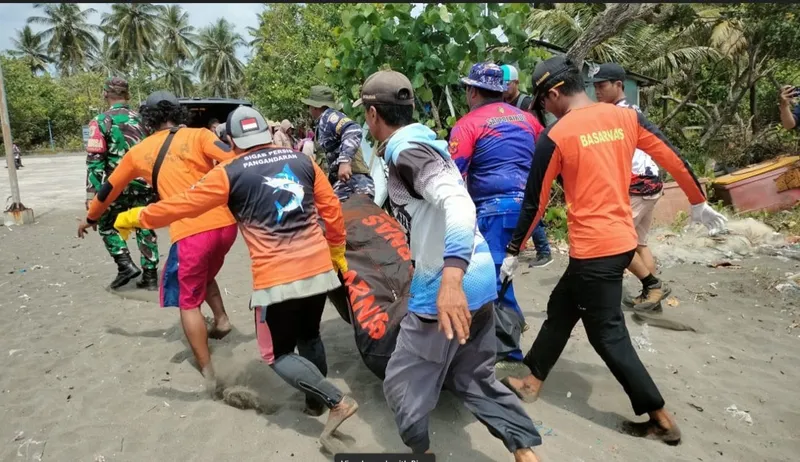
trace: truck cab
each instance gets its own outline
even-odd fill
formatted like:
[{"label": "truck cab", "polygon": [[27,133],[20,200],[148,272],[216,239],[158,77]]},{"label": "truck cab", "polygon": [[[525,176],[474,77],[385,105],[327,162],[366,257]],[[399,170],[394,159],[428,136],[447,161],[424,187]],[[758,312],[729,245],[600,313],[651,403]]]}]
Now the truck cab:
[{"label": "truck cab", "polygon": [[188,109],[189,115],[189,121],[188,126],[194,128],[208,127],[209,121],[216,118],[220,123],[225,123],[229,113],[240,106],[252,107],[252,103],[245,100],[227,98],[211,97],[205,98],[197,97],[179,98],[180,104]]}]

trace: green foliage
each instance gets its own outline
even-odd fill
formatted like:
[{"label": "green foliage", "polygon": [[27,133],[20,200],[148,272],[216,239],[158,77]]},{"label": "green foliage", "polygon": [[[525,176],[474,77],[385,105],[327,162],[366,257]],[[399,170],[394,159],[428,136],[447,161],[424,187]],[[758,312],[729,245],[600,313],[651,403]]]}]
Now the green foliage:
[{"label": "green foliage", "polygon": [[567,214],[566,207],[562,205],[554,205],[547,208],[543,219],[549,239],[552,241],[561,242],[567,241],[568,237]]},{"label": "green foliage", "polygon": [[46,51],[45,44],[43,43],[42,36],[33,32],[30,26],[26,25],[22,30],[17,32],[17,38],[12,40],[16,50],[8,50],[11,56],[24,58],[27,60],[32,72],[43,72],[46,66],[51,60]]},{"label": "green foliage", "polygon": [[98,46],[98,42],[93,33],[99,31],[99,26],[88,23],[88,16],[97,11],[92,8],[82,9],[78,4],[68,3],[33,4],[42,11],[42,16],[36,16],[28,18],[28,23],[46,26],[39,34],[42,39],[47,41],[47,51],[50,55],[55,57],[59,72],[63,75],[67,75],[78,72],[86,67],[88,57]]},{"label": "green foliage", "polygon": [[152,64],[154,57],[153,51],[159,40],[161,16],[165,13],[164,8],[151,3],[114,3],[111,7],[111,12],[103,15],[101,26],[112,39],[110,46],[112,54],[117,62],[122,68],[139,67],[145,64]]},{"label": "green foliage", "polygon": [[[74,110],[80,107],[88,107],[80,98],[71,97],[70,90],[49,76],[34,76],[30,71],[28,63],[24,58],[14,59],[0,56],[3,68],[10,121],[14,142],[23,148],[30,147],[49,142],[48,118],[51,122],[54,134],[59,134],[63,139],[81,135],[81,125],[82,110]],[[96,95],[101,85],[93,89]],[[82,101],[84,106],[78,106]]]},{"label": "green foliage", "polygon": [[[467,74],[472,64],[482,61],[517,62],[524,68],[530,68],[540,54],[522,45],[528,36],[522,25],[528,6],[523,4],[427,4],[418,16],[411,17],[412,4],[362,4],[346,8],[342,14],[343,27],[333,30],[338,45],[328,51],[317,67],[318,75],[340,90],[346,113],[351,113],[352,102],[358,98],[360,86],[367,77],[378,70],[388,68],[404,73],[413,84],[417,98],[415,117],[423,123],[430,121],[442,136],[467,109],[458,80]],[[492,31],[498,28],[509,41],[503,44]],[[454,113],[450,112],[445,90],[449,86]]]},{"label": "green foliage", "polygon": [[791,209],[777,212],[768,212],[764,211],[758,212],[750,212],[737,215],[746,218],[751,217],[763,222],[771,227],[775,230],[786,234],[790,236],[800,237],[800,203]]},{"label": "green foliage", "polygon": [[243,65],[236,56],[236,47],[246,44],[241,35],[235,32],[232,24],[222,17],[214,23],[200,30],[197,46],[198,50],[195,68],[203,84],[202,88],[205,92],[214,96],[234,97],[239,95],[243,81]]},{"label": "green foliage", "polygon": [[304,116],[307,110],[299,99],[307,94],[310,86],[326,82],[315,74],[315,67],[324,56],[327,49],[335,44],[335,31],[342,29],[341,12],[347,5],[310,3],[305,4],[277,3],[272,5],[261,14],[259,28],[251,32],[255,52],[245,70],[246,84],[253,103],[267,115],[276,119],[288,118],[295,120]]},{"label": "green foliage", "polygon": [[673,221],[670,225],[670,230],[676,234],[680,234],[683,230],[689,223],[690,218],[686,211],[680,210],[676,215]]}]

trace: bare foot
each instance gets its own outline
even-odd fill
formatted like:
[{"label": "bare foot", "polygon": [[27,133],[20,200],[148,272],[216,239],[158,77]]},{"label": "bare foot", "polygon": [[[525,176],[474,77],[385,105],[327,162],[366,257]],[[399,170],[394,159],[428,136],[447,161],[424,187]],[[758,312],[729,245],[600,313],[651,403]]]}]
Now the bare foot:
[{"label": "bare foot", "polygon": [[211,364],[209,364],[203,368],[202,367],[201,373],[204,379],[206,392],[213,398],[217,399],[222,398],[222,394],[224,387],[223,385],[216,377]]},{"label": "bare foot", "polygon": [[348,396],[345,396],[337,405],[330,409],[329,416],[320,438],[320,441],[325,449],[335,455],[342,445],[336,443],[331,437],[332,433],[346,420],[355,414],[359,407],[357,402]]},{"label": "bare foot", "polygon": [[530,374],[530,376],[520,379],[508,376],[500,381],[524,402],[529,403],[533,403],[538,399],[541,382]]},{"label": "bare foot", "polygon": [[231,332],[232,328],[228,318],[226,317],[217,321],[210,317],[206,317],[207,324],[208,338],[218,340],[223,338]]},{"label": "bare foot", "polygon": [[621,431],[632,436],[650,439],[660,440],[669,445],[674,446],[680,444],[681,440],[681,433],[677,425],[673,422],[668,428],[655,419],[652,418],[645,422],[640,422],[626,421],[621,424]]},{"label": "bare foot", "polygon": [[539,460],[531,448],[526,448],[524,449],[520,449],[514,452],[515,462],[539,462]]}]

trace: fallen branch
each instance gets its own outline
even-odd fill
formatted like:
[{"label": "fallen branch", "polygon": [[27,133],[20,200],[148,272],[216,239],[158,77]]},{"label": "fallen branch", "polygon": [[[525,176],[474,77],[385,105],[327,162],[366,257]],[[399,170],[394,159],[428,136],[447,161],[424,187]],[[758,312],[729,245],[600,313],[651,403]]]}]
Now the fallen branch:
[{"label": "fallen branch", "polygon": [[[673,96],[667,95],[660,95],[659,99],[672,101],[680,104],[675,110],[674,108],[673,112],[682,108],[683,107],[689,107],[695,109],[699,112],[705,117],[707,121],[711,121],[711,116],[707,110],[700,105],[692,102],[688,102],[688,97],[683,100],[681,100]],[[671,113],[666,120],[667,122],[670,117],[673,114]]]}]

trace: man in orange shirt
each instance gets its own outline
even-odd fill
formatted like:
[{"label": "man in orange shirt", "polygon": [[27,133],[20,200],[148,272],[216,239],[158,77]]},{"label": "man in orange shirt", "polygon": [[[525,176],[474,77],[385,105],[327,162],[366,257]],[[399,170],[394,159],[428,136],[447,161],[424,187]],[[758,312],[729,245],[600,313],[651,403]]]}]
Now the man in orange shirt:
[{"label": "man in orange shirt", "polygon": [[[169,198],[189,188],[214,167],[214,163],[235,158],[235,153],[206,128],[187,128],[184,124],[187,118],[187,111],[170,92],[156,91],[148,97],[142,109],[143,122],[153,133],[129,151],[92,200],[84,223],[79,226],[78,235],[82,238],[90,226],[94,227],[97,220],[133,179],[140,177],[145,179],[162,199]],[[180,307],[182,325],[201,372],[208,378],[212,375],[207,337],[222,338],[232,330],[215,277],[223,265],[225,256],[235,241],[237,231],[234,219],[227,207],[221,205],[196,218],[189,218],[177,221],[169,227],[172,245],[162,276],[160,298],[162,307]],[[205,299],[214,314],[215,322],[212,332],[208,332],[200,306]]]},{"label": "man in orange shirt", "polygon": [[[250,252],[253,287],[250,305],[254,312],[257,340],[262,358],[289,384],[306,394],[306,413],[321,416],[326,406],[331,413],[319,440],[332,453],[341,452],[330,436],[344,421],[356,412],[358,404],[326,379],[327,367],[324,347],[320,337],[320,323],[328,292],[342,285],[335,271],[346,273],[344,221],[340,203],[323,171],[304,153],[274,146],[267,124],[262,115],[252,108],[239,107],[229,115],[226,123],[227,139],[238,155],[235,159],[220,164],[187,191],[143,208],[134,208],[119,215],[114,226],[121,230],[139,227],[154,229],[184,218],[199,216],[216,207],[228,206],[237,221]],[[321,217],[326,234],[318,222]]]},{"label": "man in orange shirt", "polygon": [[517,256],[545,211],[552,182],[561,174],[567,205],[570,257],[566,271],[554,289],[548,302],[547,317],[533,345],[524,360],[532,374],[522,379],[508,378],[503,382],[523,400],[530,402],[537,398],[540,387],[563,350],[576,323],[582,320],[590,343],[626,391],[637,415],[649,414],[650,420],[642,423],[626,422],[623,427],[626,432],[637,436],[657,438],[671,445],[680,443],[681,434],[673,417],[664,407],[664,399],[633,348],[620,305],[623,273],[632,260],[637,243],[628,191],[634,151],[638,148],[647,152],[675,178],[690,200],[693,220],[701,222],[713,232],[725,229],[725,219],[708,205],[697,180],[688,164],[657,128],[635,110],[592,101],[585,93],[583,78],[577,67],[567,57],[557,56],[537,64],[533,73],[534,99],[533,108],[550,112],[560,120],[546,128],[538,138],[519,220],[507,249],[507,255],[500,272],[510,278],[517,264]]}]

